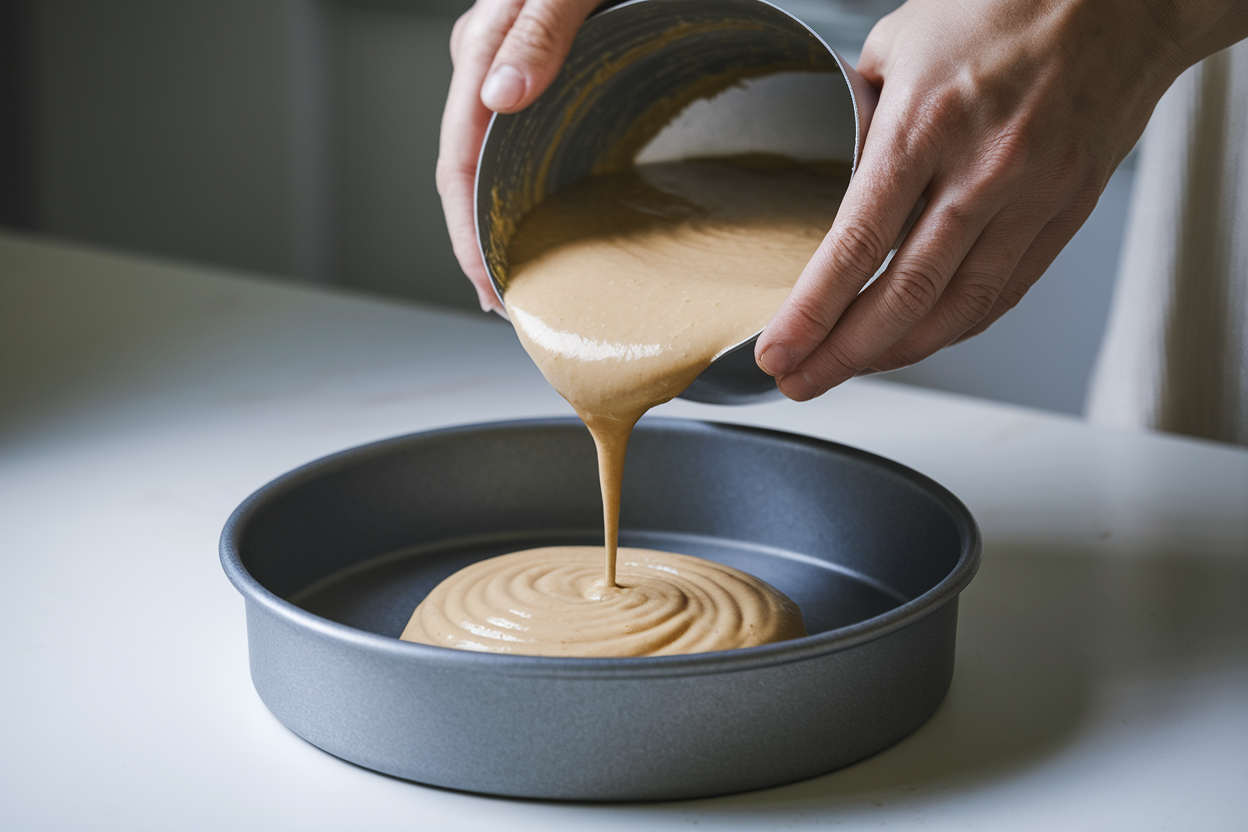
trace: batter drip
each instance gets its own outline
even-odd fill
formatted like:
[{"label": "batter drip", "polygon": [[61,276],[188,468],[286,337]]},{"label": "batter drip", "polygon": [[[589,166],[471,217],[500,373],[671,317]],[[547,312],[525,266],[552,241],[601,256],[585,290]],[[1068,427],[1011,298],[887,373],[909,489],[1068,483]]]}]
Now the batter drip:
[{"label": "batter drip", "polygon": [[[804,165],[775,157],[753,156],[647,165],[624,172],[591,177],[550,195],[522,220],[511,243],[504,302],[523,345],[552,386],[569,401],[590,430],[597,449],[604,510],[605,550],[577,547],[531,550],[482,561],[449,577],[421,603],[401,637],[407,640],[477,650],[567,656],[636,656],[732,649],[805,635],[799,611],[791,601],[761,580],[704,560],[670,553],[624,549],[625,563],[617,563],[619,502],[627,443],[634,425],[647,410],[678,395],[723,351],[762,330],[787,295],[832,223],[848,180],[848,170]],[[680,616],[654,616],[655,605],[681,608]],[[525,608],[507,606],[522,596]]]}]

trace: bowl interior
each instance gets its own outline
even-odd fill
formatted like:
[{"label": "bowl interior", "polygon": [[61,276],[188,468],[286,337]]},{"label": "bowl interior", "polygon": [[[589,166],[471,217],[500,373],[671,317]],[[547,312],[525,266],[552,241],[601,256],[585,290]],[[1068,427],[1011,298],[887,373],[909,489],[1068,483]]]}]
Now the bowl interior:
[{"label": "bowl interior", "polygon": [[[506,272],[506,250],[516,224],[547,195],[590,174],[625,168],[652,138],[693,100],[710,98],[745,79],[785,72],[819,73],[838,77],[816,100],[844,129],[830,131],[808,118],[776,131],[770,143],[749,149],[786,152],[785,142],[797,129],[810,134],[812,144],[824,151],[811,158],[856,160],[857,128],[853,97],[836,57],[816,34],[787,12],[756,0],[667,0],[620,4],[589,18],[578,32],[562,70],[544,94],[521,112],[493,117],[485,138],[474,187],[478,240],[490,275],[500,293]],[[679,141],[680,152],[669,149],[665,159],[724,154],[712,145]],[[741,113],[734,134],[754,132],[750,113]],[[790,102],[793,107],[811,103],[809,97]]]},{"label": "bowl interior", "polygon": [[[314,614],[379,635],[398,637],[417,603],[444,577],[478,559],[534,546],[601,542],[601,508],[592,440],[577,419],[562,419],[475,426],[388,440],[316,461],[268,485],[243,506],[232,534],[242,565],[264,588]],[[799,604],[812,636],[872,618],[922,595],[949,575],[972,545],[973,523],[963,506],[939,485],[895,463],[833,443],[752,428],[647,418],[638,427],[629,451],[622,506],[621,544],[693,554],[737,567],[771,583]]]}]

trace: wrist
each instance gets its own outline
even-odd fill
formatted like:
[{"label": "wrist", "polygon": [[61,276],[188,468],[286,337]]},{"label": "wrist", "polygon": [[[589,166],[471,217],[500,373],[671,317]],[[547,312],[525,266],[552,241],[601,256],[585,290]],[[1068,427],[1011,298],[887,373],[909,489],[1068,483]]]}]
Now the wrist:
[{"label": "wrist", "polygon": [[1167,60],[1173,65],[1175,77],[1192,65],[1248,36],[1248,3],[1243,0],[1147,0],[1141,3],[1137,1],[1135,7],[1149,16],[1151,25],[1159,38]]}]

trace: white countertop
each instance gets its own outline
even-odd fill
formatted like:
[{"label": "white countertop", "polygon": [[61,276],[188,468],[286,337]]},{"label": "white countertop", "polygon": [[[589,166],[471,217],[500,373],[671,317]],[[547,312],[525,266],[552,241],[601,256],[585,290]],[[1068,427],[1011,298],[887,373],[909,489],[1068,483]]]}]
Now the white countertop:
[{"label": "white countertop", "polygon": [[871,380],[856,380],[814,402],[725,409],[674,401],[660,413],[783,428],[863,447],[919,469],[951,488],[975,512],[987,539],[982,570],[962,599],[956,671],[948,696],[932,720],[900,744],[845,770],[793,785],[726,798],[658,804],[574,805],[488,798],[410,784],[347,764],[300,740],[266,711],[248,677],[243,603],[218,566],[217,537],[232,508],[265,481],[317,456],[378,438],[452,424],[571,412],[530,364],[507,326],[489,319],[263,282],[228,273],[0,235],[0,741],[0,829],[356,829],[517,830],[908,828],[941,829],[1248,829],[1248,450],[1157,435],[1092,428],[1077,420]]}]

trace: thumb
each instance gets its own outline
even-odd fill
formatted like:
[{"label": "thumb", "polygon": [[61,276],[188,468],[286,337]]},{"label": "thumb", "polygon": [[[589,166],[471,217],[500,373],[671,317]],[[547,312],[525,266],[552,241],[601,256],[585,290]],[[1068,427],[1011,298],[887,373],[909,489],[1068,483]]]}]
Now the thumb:
[{"label": "thumb", "polygon": [[577,31],[587,16],[598,4],[598,0],[527,0],[513,23],[496,55],[481,90],[481,100],[486,107],[497,112],[516,112],[526,107],[542,93],[555,78],[568,54]]}]

